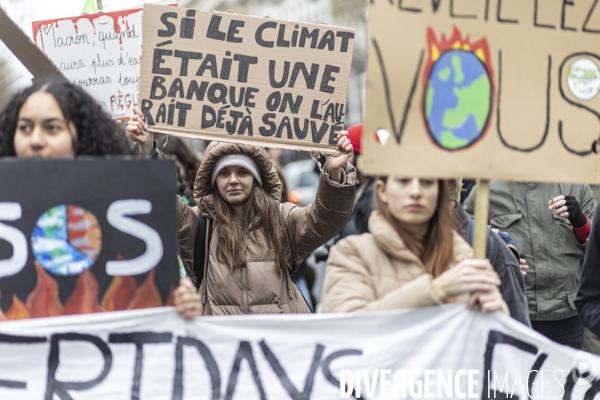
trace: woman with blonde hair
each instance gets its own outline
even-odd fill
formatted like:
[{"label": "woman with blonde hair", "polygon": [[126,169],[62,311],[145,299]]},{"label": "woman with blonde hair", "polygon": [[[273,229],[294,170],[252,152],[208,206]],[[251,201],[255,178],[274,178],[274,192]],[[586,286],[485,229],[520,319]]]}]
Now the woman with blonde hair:
[{"label": "woman with blonde hair", "polygon": [[477,302],[483,312],[501,311],[508,314],[508,309],[498,289],[501,282],[488,260],[473,259],[472,248],[453,230],[449,202],[449,194],[446,181],[431,179],[379,177],[376,182],[374,202],[376,207],[369,220],[369,233],[344,239],[332,248],[327,264],[321,307],[322,312],[361,312],[424,307],[459,301],[466,301],[471,309]]}]

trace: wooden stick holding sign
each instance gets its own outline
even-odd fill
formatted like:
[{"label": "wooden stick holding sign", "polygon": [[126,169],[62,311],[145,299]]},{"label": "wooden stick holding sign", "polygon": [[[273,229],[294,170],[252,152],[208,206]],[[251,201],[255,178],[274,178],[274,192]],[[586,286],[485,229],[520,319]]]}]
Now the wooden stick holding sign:
[{"label": "wooden stick holding sign", "polygon": [[209,13],[188,9],[146,4],[143,11],[142,36],[143,40],[139,106],[151,131],[180,136],[292,149],[315,150],[328,153],[336,153],[337,134],[343,129],[355,30],[324,25],[310,24],[222,12]]},{"label": "wooden stick holding sign", "polygon": [[475,220],[475,225],[473,241],[474,255],[475,259],[483,259],[487,258],[486,250],[487,244],[487,231],[489,211],[490,185],[490,181],[488,180],[482,179],[477,182],[476,189]]}]

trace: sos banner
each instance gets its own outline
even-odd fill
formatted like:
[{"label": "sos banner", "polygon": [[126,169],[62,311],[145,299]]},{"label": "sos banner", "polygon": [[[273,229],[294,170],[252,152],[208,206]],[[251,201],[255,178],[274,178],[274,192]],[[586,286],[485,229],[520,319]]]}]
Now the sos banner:
[{"label": "sos banner", "polygon": [[528,328],[503,315],[487,315],[466,310],[463,304],[423,309],[355,315],[279,315],[202,317],[187,323],[170,309],[141,310],[0,323],[0,397],[4,400],[37,399],[176,400],[189,399],[326,400],[346,398],[359,399],[564,399],[577,400],[592,399],[598,391],[598,358],[554,343]]},{"label": "sos banner", "polygon": [[378,137],[390,138],[384,143],[376,141],[374,134],[364,135],[361,167],[367,174],[400,174],[408,176],[450,178],[455,177],[554,182],[600,183],[600,158],[592,152],[592,143],[599,139],[600,119],[600,53],[597,48],[600,35],[600,7],[597,0],[531,1],[511,0],[471,1],[369,0],[369,42],[366,132],[379,132]]},{"label": "sos banner", "polygon": [[171,160],[80,159],[76,160],[0,160],[0,321],[164,306],[170,303],[170,296],[179,280],[176,253],[176,216],[174,164]]}]

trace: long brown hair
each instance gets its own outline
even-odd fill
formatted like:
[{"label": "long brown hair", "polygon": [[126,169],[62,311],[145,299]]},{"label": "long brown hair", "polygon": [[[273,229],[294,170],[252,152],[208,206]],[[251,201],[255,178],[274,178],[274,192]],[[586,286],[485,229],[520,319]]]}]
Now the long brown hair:
[{"label": "long brown hair", "polygon": [[[229,266],[230,274],[234,269],[246,266],[246,252],[250,250],[249,243],[254,243],[266,249],[268,259],[274,259],[276,267],[280,272],[291,270],[291,251],[284,221],[279,210],[279,204],[260,187],[255,182],[253,190],[244,207],[242,222],[242,228],[236,221],[236,216],[234,211],[220,195],[218,190],[214,190],[214,205],[216,213],[216,222],[215,226],[218,238],[217,255],[219,261]],[[260,232],[264,235],[261,239]]]},{"label": "long brown hair", "polygon": [[[427,235],[423,238],[418,237],[405,228],[402,223],[395,218],[391,213],[388,207],[380,198],[376,190],[374,196],[375,208],[394,228],[409,250],[418,256],[424,264],[426,272],[436,277],[451,267],[454,258],[453,245],[452,219],[450,211],[449,198],[449,193],[446,180],[437,180],[439,192],[436,210],[429,223]],[[387,177],[378,177],[377,180],[387,184]]]}]

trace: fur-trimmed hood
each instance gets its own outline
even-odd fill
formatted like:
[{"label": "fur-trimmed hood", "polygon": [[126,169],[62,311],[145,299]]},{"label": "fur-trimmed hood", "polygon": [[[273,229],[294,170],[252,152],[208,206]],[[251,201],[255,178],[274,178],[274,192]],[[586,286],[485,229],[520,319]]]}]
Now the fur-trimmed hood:
[{"label": "fur-trimmed hood", "polygon": [[214,190],[211,185],[211,173],[214,166],[218,160],[227,155],[234,154],[240,154],[245,155],[253,159],[258,165],[263,180],[262,189],[279,203],[281,199],[282,185],[276,170],[268,153],[264,148],[245,144],[218,142],[213,141],[206,149],[195,179],[194,198],[198,205],[203,204],[203,199],[213,194]]}]

